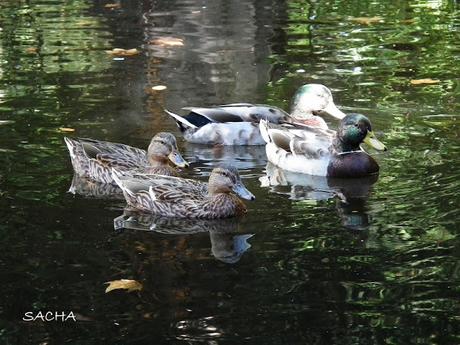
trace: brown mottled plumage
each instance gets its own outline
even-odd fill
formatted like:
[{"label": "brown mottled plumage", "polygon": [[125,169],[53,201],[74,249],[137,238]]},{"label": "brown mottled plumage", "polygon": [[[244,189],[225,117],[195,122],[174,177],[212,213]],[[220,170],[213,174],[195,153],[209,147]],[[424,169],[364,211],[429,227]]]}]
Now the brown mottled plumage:
[{"label": "brown mottled plumage", "polygon": [[253,200],[254,196],[245,188],[236,169],[230,166],[224,166],[213,169],[208,183],[174,177],[137,175],[125,176],[114,169],[113,177],[122,190],[128,204],[142,211],[169,217],[210,219],[225,218],[242,215],[246,212],[246,206],[234,193],[243,198]]},{"label": "brown mottled plumage", "polygon": [[115,184],[111,172],[112,168],[125,172],[137,173],[158,174],[173,176],[177,175],[177,170],[168,164],[168,159],[178,166],[183,167],[187,164],[178,151],[175,137],[171,134],[166,132],[161,132],[153,137],[147,151],[126,145],[90,139],[76,138],[64,138],[68,148],[74,170],[78,175],[100,182],[106,183]]}]

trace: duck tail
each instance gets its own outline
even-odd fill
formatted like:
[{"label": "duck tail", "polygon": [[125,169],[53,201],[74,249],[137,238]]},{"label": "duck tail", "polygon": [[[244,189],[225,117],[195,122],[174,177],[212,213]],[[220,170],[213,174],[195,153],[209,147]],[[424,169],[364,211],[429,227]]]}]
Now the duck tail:
[{"label": "duck tail", "polygon": [[263,139],[266,143],[270,143],[272,141],[269,134],[268,129],[269,129],[268,122],[267,120],[261,119],[259,125],[260,132]]},{"label": "duck tail", "polygon": [[80,145],[81,146],[79,141],[78,140],[67,137],[64,137],[64,140],[67,146],[70,155],[72,160],[75,158],[76,154],[76,153],[79,149]]},{"label": "duck tail", "polygon": [[166,109],[164,109],[165,112],[175,120],[178,126],[182,133],[183,132],[190,128],[197,128],[197,126],[193,124],[183,117],[170,111]]}]

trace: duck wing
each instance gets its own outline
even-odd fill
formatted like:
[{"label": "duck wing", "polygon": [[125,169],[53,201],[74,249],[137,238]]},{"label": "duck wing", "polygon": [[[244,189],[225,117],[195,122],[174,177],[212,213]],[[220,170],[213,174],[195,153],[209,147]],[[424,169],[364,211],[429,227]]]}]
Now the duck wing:
[{"label": "duck wing", "polygon": [[317,128],[308,126],[300,128],[294,127],[269,124],[265,121],[261,121],[260,127],[262,136],[266,142],[274,145],[278,148],[296,155],[314,159],[323,157],[328,155],[330,144],[331,146],[334,131]]},{"label": "duck wing", "polygon": [[195,128],[202,127],[210,123],[248,122],[258,122],[262,119],[265,119],[273,123],[278,123],[289,118],[289,114],[279,108],[266,105],[256,105],[248,103],[234,103],[211,107],[187,107],[182,109],[189,111],[188,115],[181,116],[165,109],[167,114],[174,118],[183,131],[187,128]]},{"label": "duck wing", "polygon": [[158,200],[179,200],[185,197],[194,199],[198,198],[202,198],[206,196],[208,191],[206,183],[199,181],[171,176],[155,175],[136,173],[128,175],[115,172],[118,180],[134,193],[152,190]]}]

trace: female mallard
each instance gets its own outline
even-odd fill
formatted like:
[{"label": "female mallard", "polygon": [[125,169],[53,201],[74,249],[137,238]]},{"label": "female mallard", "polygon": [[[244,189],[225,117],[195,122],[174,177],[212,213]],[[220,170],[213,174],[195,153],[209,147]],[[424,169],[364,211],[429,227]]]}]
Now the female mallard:
[{"label": "female mallard", "polygon": [[70,154],[72,164],[75,171],[78,175],[86,177],[99,182],[115,184],[111,171],[113,167],[120,171],[129,171],[133,170],[151,174],[177,175],[177,171],[172,167],[168,165],[168,159],[179,167],[184,167],[188,165],[178,151],[176,140],[173,134],[165,132],[160,132],[152,138],[147,151],[126,145],[90,139],[76,138],[64,138]]},{"label": "female mallard", "polygon": [[313,175],[336,177],[361,177],[378,173],[379,167],[376,161],[359,147],[363,142],[378,150],[386,150],[385,146],[375,138],[368,118],[359,114],[350,114],[341,120],[340,126],[337,132],[315,128],[291,129],[270,126],[267,121],[262,120],[260,124],[260,130],[267,144],[266,151],[268,160],[277,166],[289,171]]},{"label": "female mallard", "polygon": [[308,84],[301,87],[294,96],[290,115],[279,108],[266,105],[256,105],[244,103],[231,104],[207,108],[183,108],[189,110],[189,114],[182,117],[165,109],[166,113],[173,117],[188,142],[199,144],[226,145],[261,145],[265,143],[261,135],[257,124],[262,119],[275,123],[293,122],[327,129],[327,123],[315,113],[327,113],[334,117],[341,119],[346,116],[334,104],[331,92],[325,85],[315,84]]},{"label": "female mallard", "polygon": [[208,183],[175,177],[159,176],[151,176],[138,174],[131,176],[125,176],[113,168],[113,178],[122,190],[126,200],[129,205],[142,211],[169,217],[210,219],[225,218],[242,215],[247,212],[244,204],[234,193],[244,199],[251,200],[255,199],[254,195],[246,189],[241,180],[237,170],[231,166],[222,166],[212,170]]}]

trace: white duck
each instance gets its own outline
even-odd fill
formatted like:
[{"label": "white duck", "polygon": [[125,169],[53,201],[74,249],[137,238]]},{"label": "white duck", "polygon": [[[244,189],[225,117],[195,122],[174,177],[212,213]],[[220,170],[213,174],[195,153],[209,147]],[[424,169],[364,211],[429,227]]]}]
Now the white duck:
[{"label": "white duck", "polygon": [[189,142],[198,144],[221,145],[265,145],[264,141],[260,134],[258,124],[262,119],[274,124],[291,123],[297,123],[327,129],[327,124],[323,119],[315,114],[326,113],[338,119],[344,118],[345,114],[337,108],[333,101],[331,92],[326,86],[319,84],[306,84],[299,88],[293,98],[291,115],[279,108],[267,105],[257,105],[246,103],[236,103],[206,108],[202,107],[183,108],[189,111],[187,115],[181,116],[165,109],[167,114],[174,118],[184,137]]}]

